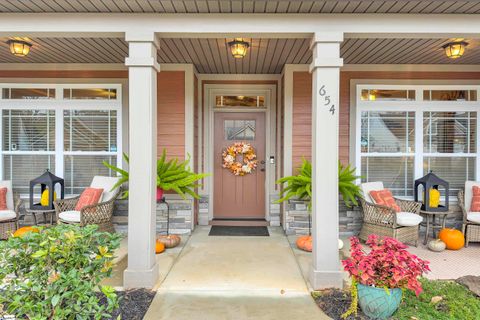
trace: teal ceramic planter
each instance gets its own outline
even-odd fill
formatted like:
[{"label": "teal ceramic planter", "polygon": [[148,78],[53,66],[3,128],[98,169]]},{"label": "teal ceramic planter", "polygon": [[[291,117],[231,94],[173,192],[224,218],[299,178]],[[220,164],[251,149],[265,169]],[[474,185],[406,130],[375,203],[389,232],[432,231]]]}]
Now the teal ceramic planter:
[{"label": "teal ceramic planter", "polygon": [[379,288],[357,284],[358,292],[358,296],[359,304],[364,314],[373,319],[387,319],[397,310],[400,304],[402,296],[402,290],[397,288],[388,290],[390,294],[383,288]]}]

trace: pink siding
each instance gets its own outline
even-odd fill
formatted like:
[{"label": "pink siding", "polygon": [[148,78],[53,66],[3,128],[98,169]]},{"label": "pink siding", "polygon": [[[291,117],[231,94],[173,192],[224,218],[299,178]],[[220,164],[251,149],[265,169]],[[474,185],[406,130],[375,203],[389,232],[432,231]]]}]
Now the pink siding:
[{"label": "pink siding", "polygon": [[311,75],[307,72],[293,72],[293,103],[292,152],[292,163],[294,170],[300,165],[303,157],[307,159],[311,159],[311,114],[312,92],[312,80]]},{"label": "pink siding", "polygon": [[185,73],[182,71],[164,71],[158,73],[157,86],[157,104],[158,108],[157,131],[157,151],[159,156],[161,155],[163,148],[166,148],[169,158],[177,157],[182,160],[185,156]]}]

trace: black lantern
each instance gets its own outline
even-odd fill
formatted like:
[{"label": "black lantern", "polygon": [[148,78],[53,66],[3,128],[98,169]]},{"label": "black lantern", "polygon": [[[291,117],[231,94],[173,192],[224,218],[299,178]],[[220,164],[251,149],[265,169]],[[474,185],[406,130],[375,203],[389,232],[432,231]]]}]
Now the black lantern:
[{"label": "black lantern", "polygon": [[[53,203],[55,199],[54,197],[55,193],[55,187],[58,183],[60,185],[61,195],[60,199],[64,199],[64,179],[58,177],[49,172],[48,168],[44,174],[30,181],[30,210],[50,210],[54,209]],[[46,206],[45,203],[34,203],[34,189],[36,185],[40,185],[40,199],[47,188],[48,190],[48,202]]]},{"label": "black lantern", "polygon": [[[414,195],[415,201],[419,201],[419,189],[421,185],[423,187],[422,194],[423,192],[422,210],[426,211],[437,212],[444,212],[448,211],[449,207],[449,183],[435,175],[433,172],[431,172],[421,178],[415,180]],[[444,200],[441,202],[441,195],[443,195]]]}]

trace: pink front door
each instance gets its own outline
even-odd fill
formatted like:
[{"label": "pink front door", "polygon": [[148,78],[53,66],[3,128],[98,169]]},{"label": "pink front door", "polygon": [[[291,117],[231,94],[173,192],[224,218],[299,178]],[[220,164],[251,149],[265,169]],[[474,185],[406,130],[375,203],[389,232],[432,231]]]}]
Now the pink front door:
[{"label": "pink front door", "polygon": [[[265,148],[266,141],[265,132],[265,113],[261,112],[216,112],[214,124],[214,218],[246,219],[259,218],[265,218]],[[223,163],[222,152],[236,142],[243,142],[251,144],[254,149],[257,156],[258,164],[257,168],[253,171],[242,176],[236,176],[229,170],[222,167]],[[244,157],[238,156],[237,161],[242,161]]]}]

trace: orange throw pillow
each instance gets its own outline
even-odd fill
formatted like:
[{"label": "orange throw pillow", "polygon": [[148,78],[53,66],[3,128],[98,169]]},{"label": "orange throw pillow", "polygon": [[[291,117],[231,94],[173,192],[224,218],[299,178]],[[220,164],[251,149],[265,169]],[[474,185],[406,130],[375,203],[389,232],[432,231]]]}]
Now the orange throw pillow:
[{"label": "orange throw pillow", "polygon": [[6,196],[8,189],[6,187],[2,187],[1,189],[0,187],[0,210],[8,210]]},{"label": "orange throw pillow", "polygon": [[82,193],[75,207],[75,210],[78,211],[82,210],[85,206],[97,204],[98,203],[103,192],[103,189],[91,188],[86,188]]},{"label": "orange throw pillow", "polygon": [[401,211],[401,208],[397,205],[393,196],[390,190],[388,189],[383,189],[385,190],[374,191],[370,191],[370,194],[376,204],[386,206],[392,208],[394,211],[399,212]]},{"label": "orange throw pillow", "polygon": [[480,187],[476,186],[473,186],[472,189],[472,199],[470,207],[470,212],[480,212]]}]

